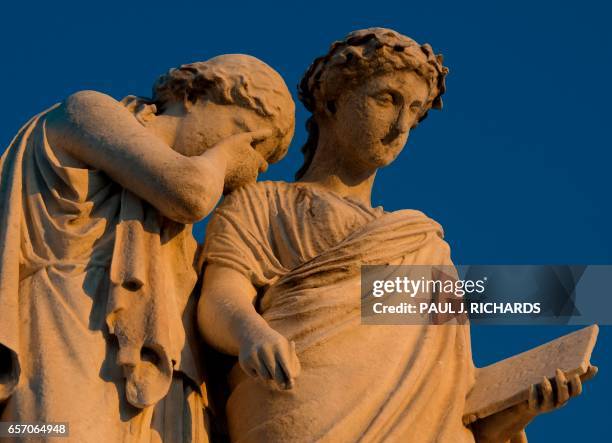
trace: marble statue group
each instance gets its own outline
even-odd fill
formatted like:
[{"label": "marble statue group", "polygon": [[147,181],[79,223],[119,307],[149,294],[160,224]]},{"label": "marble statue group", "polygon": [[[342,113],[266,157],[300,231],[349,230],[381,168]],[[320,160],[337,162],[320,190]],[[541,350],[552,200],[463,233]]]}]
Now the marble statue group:
[{"label": "marble statue group", "polygon": [[[582,382],[596,373],[592,366],[581,377],[558,369],[554,376],[528,387],[530,398],[485,417],[465,418],[465,401],[478,379],[471,355],[469,324],[454,322],[442,325],[362,325],[360,321],[360,267],[365,264],[452,265],[451,254],[439,224],[417,210],[387,211],[370,203],[377,170],[393,162],[406,145],[410,132],[434,109],[441,109],[448,70],[431,48],[390,29],[372,28],[352,32],[311,63],[298,86],[298,97],[309,113],[303,163],[293,182],[256,181],[259,173],[285,156],[293,136],[295,105],[283,78],[267,64],[248,55],[223,55],[170,70],[154,83],[152,98],[130,96],[118,101],[100,92],[80,91],[32,118],[21,129],[0,159],[0,422],[69,422],[68,441],[81,442],[481,442],[526,442],[525,426],[539,414],[556,409],[582,392]],[[198,246],[191,232],[191,225],[211,214],[204,244]]]}]

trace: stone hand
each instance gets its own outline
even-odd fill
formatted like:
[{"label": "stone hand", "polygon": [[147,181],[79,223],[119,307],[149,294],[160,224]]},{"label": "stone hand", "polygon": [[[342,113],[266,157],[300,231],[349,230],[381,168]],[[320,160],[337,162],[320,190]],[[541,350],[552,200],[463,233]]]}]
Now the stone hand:
[{"label": "stone hand", "polygon": [[270,328],[254,340],[249,340],[240,348],[239,357],[239,362],[243,370],[251,376],[273,384],[279,388],[285,390],[292,389],[295,382],[295,378],[300,374],[300,363],[296,353],[294,341],[290,342],[282,335]]},{"label": "stone hand", "polygon": [[265,145],[271,145],[268,141],[273,139],[271,130],[258,130],[258,131],[235,134],[222,140],[209,150],[204,152],[204,156],[220,156],[223,160],[225,166],[219,165],[218,167],[220,171],[224,171],[224,185],[223,190],[225,194],[245,185],[256,181],[258,174],[267,170],[268,164],[265,157],[265,149],[259,149]]},{"label": "stone hand", "polygon": [[495,443],[500,442],[523,443],[527,441],[524,429],[537,415],[554,410],[566,404],[568,400],[581,394],[582,390],[582,382],[591,378],[597,373],[597,367],[591,366],[583,376],[573,376],[568,378],[561,369],[557,369],[554,377],[550,379],[544,377],[541,383],[535,384],[530,387],[528,401],[520,403],[514,406],[482,419],[470,418],[473,423],[472,428],[478,443]]},{"label": "stone hand", "polygon": [[155,118],[157,112],[157,108],[155,104],[151,103],[148,99],[132,95],[128,95],[122,99],[120,103],[124,105],[127,110],[131,112],[134,116],[141,124],[145,124]]},{"label": "stone hand", "polygon": [[215,145],[212,149],[217,149],[222,151],[226,160],[228,170],[236,169],[240,165],[249,164],[258,167],[259,172],[264,172],[267,168],[267,163],[263,157],[257,152],[256,146],[274,135],[272,129],[263,129],[255,131],[238,133],[224,139]]},{"label": "stone hand", "polygon": [[531,414],[536,415],[556,409],[566,404],[568,400],[581,394],[582,390],[582,381],[592,378],[597,372],[597,367],[591,365],[583,376],[575,375],[568,378],[561,369],[557,369],[555,376],[552,380],[544,377],[541,383],[532,385],[529,392],[528,409]]}]

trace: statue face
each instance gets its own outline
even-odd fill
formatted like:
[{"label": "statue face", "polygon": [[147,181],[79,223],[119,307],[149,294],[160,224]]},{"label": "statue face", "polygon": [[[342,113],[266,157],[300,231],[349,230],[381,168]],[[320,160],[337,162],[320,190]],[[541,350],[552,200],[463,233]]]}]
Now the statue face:
[{"label": "statue face", "polygon": [[335,137],[346,158],[355,159],[356,163],[366,168],[378,168],[390,164],[398,155],[406,144],[410,129],[415,126],[423,112],[429,91],[428,83],[413,71],[396,71],[368,79],[359,86],[343,93],[336,102],[336,110],[332,117],[334,123]]},{"label": "statue face", "polygon": [[[221,105],[205,100],[186,106],[181,104],[170,107],[165,114],[173,114],[180,117],[175,136],[174,149],[183,154],[189,156],[199,155],[222,140],[237,133],[253,131],[274,127],[269,119],[263,117],[251,110],[235,105]],[[265,158],[269,156],[276,145],[269,140],[258,145],[257,150]],[[182,108],[177,112],[175,108]]]},{"label": "statue face", "polygon": [[[186,106],[180,105],[179,111],[168,108],[168,112],[174,113],[179,118],[173,148],[184,155],[192,156],[201,154],[222,140],[237,133],[256,131],[268,128],[276,129],[269,118],[262,117],[253,111],[236,105],[221,105],[205,100]],[[236,157],[229,160],[225,181],[226,191],[230,191],[235,188],[256,180],[259,173],[267,168],[267,159],[272,155],[279,141],[273,137],[257,144],[253,151],[253,155]]]}]

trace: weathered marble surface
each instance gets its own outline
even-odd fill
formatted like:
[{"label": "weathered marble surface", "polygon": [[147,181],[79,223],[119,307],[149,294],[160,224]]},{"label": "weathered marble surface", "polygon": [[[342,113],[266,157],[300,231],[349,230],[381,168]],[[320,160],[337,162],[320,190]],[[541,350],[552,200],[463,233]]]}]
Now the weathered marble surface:
[{"label": "weathered marble surface", "polygon": [[[311,64],[300,83],[298,95],[310,114],[304,160],[295,183],[255,181],[259,172],[285,155],[294,130],[294,103],[282,78],[266,64],[246,55],[227,55],[183,66],[159,78],[151,100],[131,96],[119,102],[99,92],[82,91],[37,116],[24,126],[0,161],[0,393],[0,420],[70,422],[70,441],[204,442],[223,437],[225,409],[232,442],[355,441],[526,442],[525,426],[539,414],[557,409],[582,391],[582,383],[597,372],[588,362],[597,328],[588,329],[487,369],[473,367],[468,324],[422,325],[361,325],[360,320],[360,265],[367,264],[453,265],[440,225],[415,209],[387,212],[370,204],[377,170],[392,163],[406,145],[410,131],[433,109],[441,109],[448,70],[431,48],[389,29],[375,28],[352,32]],[[228,195],[212,217],[201,257],[191,233],[191,224],[209,214],[224,193]],[[231,357],[232,370],[224,374],[220,357],[205,359],[198,331],[211,346]],[[217,391],[228,380],[230,393],[209,405],[209,391]]]},{"label": "weathered marble surface", "polygon": [[285,154],[293,133],[294,103],[283,80],[274,70],[255,58],[243,55],[228,55],[174,69],[156,82],[152,101],[129,97],[121,103],[94,90],[79,92],[37,116],[24,126],[0,161],[0,342],[3,360],[0,381],[1,421],[70,422],[70,441],[208,441],[206,395],[193,319],[193,290],[197,280],[196,245],[189,225],[207,215],[225,192],[254,180],[262,169]]},{"label": "weathered marble surface", "polygon": [[[237,190],[220,205],[208,227],[204,258],[207,264],[199,307],[199,327],[209,344],[238,359],[229,375],[231,392],[226,407],[232,442],[341,441],[487,442],[526,441],[524,427],[538,414],[558,407],[581,391],[581,377],[558,370],[553,379],[526,380],[524,401],[498,404],[499,409],[464,422],[466,399],[475,386],[477,373],[472,362],[468,325],[360,325],[360,265],[365,264],[406,264],[451,265],[450,253],[439,224],[417,211],[406,210],[389,213],[371,206],[371,194],[377,170],[393,162],[405,146],[410,132],[433,108],[441,108],[447,70],[429,45],[421,45],[391,30],[376,28],[357,31],[331,46],[328,53],[314,61],[299,84],[300,99],[312,114],[308,122],[309,137],[302,149],[305,159],[294,184],[263,182]],[[517,389],[511,380],[500,390]]]}]

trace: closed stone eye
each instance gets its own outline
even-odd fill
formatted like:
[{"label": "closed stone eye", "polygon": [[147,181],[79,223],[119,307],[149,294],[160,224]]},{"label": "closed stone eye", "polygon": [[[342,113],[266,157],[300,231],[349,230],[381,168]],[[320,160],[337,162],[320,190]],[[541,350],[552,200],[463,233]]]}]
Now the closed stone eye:
[{"label": "closed stone eye", "polygon": [[394,100],[393,96],[389,93],[385,92],[385,93],[378,94],[374,97],[377,102],[384,105],[388,105],[393,104],[395,100]]}]

